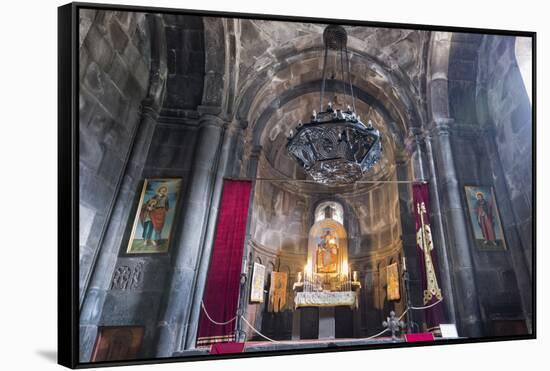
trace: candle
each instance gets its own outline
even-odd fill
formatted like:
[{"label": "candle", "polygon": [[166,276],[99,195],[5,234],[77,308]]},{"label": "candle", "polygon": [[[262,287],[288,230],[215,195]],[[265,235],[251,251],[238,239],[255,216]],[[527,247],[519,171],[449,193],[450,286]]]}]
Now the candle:
[{"label": "candle", "polygon": [[348,291],[351,291],[351,265],[349,265],[348,268]]},{"label": "candle", "polygon": [[407,270],[406,263],[406,259],[403,255],[402,260],[402,270],[405,271]]}]

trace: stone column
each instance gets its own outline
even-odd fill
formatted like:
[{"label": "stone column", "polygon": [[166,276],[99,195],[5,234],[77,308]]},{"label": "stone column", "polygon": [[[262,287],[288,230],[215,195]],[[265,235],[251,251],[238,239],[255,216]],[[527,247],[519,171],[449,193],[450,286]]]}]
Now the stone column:
[{"label": "stone column", "polygon": [[144,101],[141,108],[141,119],[136,129],[125,168],[110,217],[107,222],[107,229],[101,244],[97,259],[94,264],[90,280],[80,311],[80,362],[88,362],[90,359],[101,318],[103,307],[117,260],[127,221],[129,220],[132,202],[136,195],[149,149],[157,123],[158,111],[150,101]]},{"label": "stone column", "polygon": [[430,197],[430,220],[432,228],[434,242],[437,252],[436,251],[440,283],[440,288],[442,289],[444,298],[443,305],[445,309],[446,319],[449,323],[456,323],[455,302],[453,290],[453,278],[451,273],[449,257],[449,245],[445,238],[443,218],[441,212],[439,184],[436,172],[435,167],[430,138],[424,140],[427,154],[427,163],[429,171]]},{"label": "stone column", "polygon": [[[242,279],[239,296],[239,312],[246,317],[247,312],[248,300],[250,293],[250,281],[252,274],[253,266],[253,262],[247,262],[248,257],[251,255],[252,248],[251,239],[251,231],[254,226],[252,218],[254,207],[254,199],[256,184],[257,168],[262,147],[258,145],[252,147],[248,162],[248,167],[246,170],[247,177],[253,180],[253,184],[251,194],[251,200],[248,213],[245,242],[245,246],[243,254],[243,265],[240,272],[246,272]],[[252,330],[243,324],[242,320],[238,318],[237,327],[238,341],[244,341],[246,337]]]},{"label": "stone column", "polygon": [[[456,323],[456,319],[454,307],[454,299],[452,287],[452,279],[450,271],[448,256],[448,247],[444,232],[444,226],[440,210],[439,192],[437,175],[435,172],[430,140],[425,140],[425,136],[422,130],[418,128],[411,128],[408,140],[408,146],[409,150],[412,154],[411,158],[413,167],[413,180],[418,181],[424,180],[429,181],[430,189],[430,220],[432,228],[434,244],[436,250],[439,285],[443,292],[444,299],[443,303],[445,315],[445,319],[451,323]],[[416,230],[415,232],[415,245],[416,243]]]},{"label": "stone column", "polygon": [[191,304],[198,278],[202,252],[202,246],[206,230],[206,224],[214,190],[216,170],[220,155],[224,129],[224,121],[207,109],[200,108],[199,130],[195,152],[193,168],[187,189],[185,201],[182,206],[182,218],[183,224],[174,239],[173,250],[171,258],[171,270],[167,281],[168,285],[163,302],[163,308],[159,317],[157,337],[158,335],[156,357],[171,357],[176,350],[181,349],[182,335],[190,327],[197,327],[196,323],[190,323]]},{"label": "stone column", "polygon": [[[417,260],[416,247],[416,233],[412,210],[412,199],[411,184],[399,183],[398,186],[401,227],[401,236],[403,253],[406,259],[409,279],[409,300],[413,305],[418,303],[419,298],[423,296],[421,285],[419,265]],[[418,154],[412,154],[410,157],[400,156],[396,158],[396,167],[397,179],[404,181],[413,179],[413,177],[418,176],[418,170],[414,172],[414,176],[411,170],[415,165],[417,169],[421,162],[415,161],[409,161],[409,158],[414,159]],[[406,320],[411,321],[419,325],[425,320],[422,312],[414,311],[411,310],[407,316]],[[389,315],[387,312],[382,317]]]},{"label": "stone column", "polygon": [[482,333],[482,326],[475,275],[475,271],[468,236],[468,231],[466,225],[465,213],[461,195],[462,191],[459,186],[455,168],[453,154],[451,145],[449,125],[455,121],[450,118],[435,117],[432,126],[432,134],[427,138],[431,146],[435,172],[438,182],[439,195],[441,200],[440,211],[446,230],[446,241],[452,265],[450,269],[453,279],[453,293],[461,300],[454,301],[459,329],[459,335],[470,337],[480,337]]},{"label": "stone column", "polygon": [[209,213],[208,213],[205,226],[206,233],[197,265],[196,279],[192,291],[192,302],[189,307],[190,311],[188,323],[191,323],[181,334],[182,341],[179,350],[190,349],[195,347],[196,340],[201,309],[201,303],[203,296],[207,278],[210,259],[215,239],[217,220],[223,187],[224,178],[232,176],[232,165],[235,158],[235,148],[244,128],[246,128],[246,122],[238,122],[234,121],[229,125],[225,131],[218,164],[215,175],[215,179]]}]

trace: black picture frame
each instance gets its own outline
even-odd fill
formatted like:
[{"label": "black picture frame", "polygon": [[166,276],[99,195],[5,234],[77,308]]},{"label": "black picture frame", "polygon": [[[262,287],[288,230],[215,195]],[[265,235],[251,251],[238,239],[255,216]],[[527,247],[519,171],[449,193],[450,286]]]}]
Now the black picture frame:
[{"label": "black picture frame", "polygon": [[83,363],[79,361],[79,211],[78,203],[79,195],[78,161],[79,151],[78,123],[79,119],[79,58],[78,15],[80,9],[88,9],[173,14],[281,21],[352,25],[370,27],[399,28],[420,30],[519,36],[532,38],[532,72],[533,76],[532,95],[532,123],[533,173],[532,192],[533,196],[532,215],[534,220],[536,213],[536,127],[537,123],[536,94],[537,68],[536,64],[537,32],[476,28],[452,27],[447,26],[380,22],[273,15],[135,6],[76,2],[58,7],[58,363],[69,368],[148,364],[204,360],[257,357],[315,353],[394,348],[517,340],[537,339],[536,286],[536,224],[532,223],[532,291],[532,316],[533,330],[531,334],[522,335],[459,339],[447,339],[429,343],[406,343],[339,346],[315,349],[293,349],[225,355],[201,355],[181,357],[143,359],[126,361]]}]

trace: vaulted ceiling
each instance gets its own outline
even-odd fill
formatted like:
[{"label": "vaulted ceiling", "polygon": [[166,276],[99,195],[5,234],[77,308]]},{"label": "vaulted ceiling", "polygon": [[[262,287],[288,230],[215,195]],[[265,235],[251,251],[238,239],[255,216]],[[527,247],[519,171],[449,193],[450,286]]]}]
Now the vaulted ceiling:
[{"label": "vaulted ceiling", "polygon": [[[322,36],[325,24],[251,20],[227,20],[233,26],[235,38],[235,111],[236,118],[248,122],[247,143],[251,145],[262,146],[265,163],[260,169],[265,177],[296,179],[305,179],[306,175],[287,154],[285,145],[288,132],[301,120],[307,123],[313,109],[319,110],[319,93],[321,86],[324,47]],[[396,152],[402,150],[408,127],[419,125],[425,77],[425,56],[430,33],[425,31],[346,26],[353,84],[358,114],[366,121],[370,119],[383,134],[384,156],[379,165],[368,174],[369,180],[386,179],[391,176]],[[343,94],[341,74],[328,68],[327,99],[334,100],[335,94],[340,103],[352,100]]]}]

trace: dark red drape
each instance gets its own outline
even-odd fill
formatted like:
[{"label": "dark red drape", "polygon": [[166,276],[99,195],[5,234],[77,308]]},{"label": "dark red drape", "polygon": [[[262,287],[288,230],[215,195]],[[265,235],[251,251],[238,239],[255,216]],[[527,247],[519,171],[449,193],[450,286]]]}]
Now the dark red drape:
[{"label": "dark red drape", "polygon": [[[426,213],[422,215],[424,225],[430,226],[430,221],[429,217],[430,209],[429,186],[427,183],[413,183],[413,203],[415,223],[417,236],[422,227],[421,213],[419,213],[419,207],[423,202]],[[443,323],[444,317],[441,303],[425,310],[427,328],[431,328]],[[426,262],[424,252],[417,243],[417,255],[420,269],[422,288],[423,292],[428,289],[428,282],[426,268]],[[437,256],[437,246],[434,245],[430,253],[431,260],[434,267],[438,287],[441,289],[438,271]],[[433,296],[430,300],[426,301],[421,298],[423,300],[413,300],[414,304],[422,303],[423,306],[428,306],[438,301],[437,297]]]},{"label": "dark red drape", "polygon": [[253,182],[245,180],[224,180],[223,190],[219,213],[215,240],[203,300],[203,306],[199,321],[197,345],[203,345],[220,342],[235,341],[235,320],[223,325],[219,325],[212,322],[205,313],[205,309],[211,319],[217,322],[225,322],[235,317],[237,312],[240,282],[240,277],[251,188]]}]

